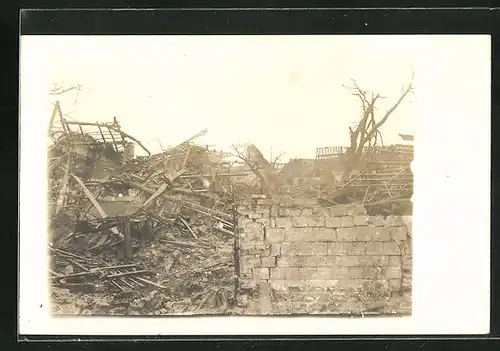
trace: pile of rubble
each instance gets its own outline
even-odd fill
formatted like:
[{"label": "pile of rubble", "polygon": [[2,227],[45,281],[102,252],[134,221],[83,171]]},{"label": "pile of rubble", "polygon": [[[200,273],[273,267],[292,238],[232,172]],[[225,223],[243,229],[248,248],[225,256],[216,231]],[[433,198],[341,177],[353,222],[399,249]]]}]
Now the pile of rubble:
[{"label": "pile of rubble", "polygon": [[[69,293],[73,299],[88,299],[77,313],[108,314],[164,314],[221,313],[227,312],[233,306],[235,270],[234,245],[237,224],[231,178],[238,175],[231,174],[230,164],[224,161],[225,155],[194,144],[193,139],[204,134],[206,129],[177,146],[158,154],[134,158],[133,151],[137,141],[122,131],[116,120],[112,123],[92,123],[67,122],[61,118],[62,125],[67,124],[63,131],[51,131],[52,144],[49,151],[49,172],[50,254],[52,258],[50,273],[56,313],[68,313],[63,306]],[[97,136],[83,130],[90,125],[100,130]],[[102,129],[110,127],[113,139],[107,138]]]},{"label": "pile of rubble", "polygon": [[[49,172],[50,253],[52,260],[49,274],[53,290],[54,312],[65,314],[176,314],[239,313],[235,303],[238,280],[238,202],[249,195],[271,196],[284,193],[295,196],[318,197],[328,206],[345,203],[361,203],[372,209],[387,202],[394,203],[400,199],[405,206],[412,195],[413,178],[409,167],[413,154],[413,148],[379,149],[366,168],[338,182],[342,157],[329,158],[323,155],[315,160],[293,160],[286,164],[270,163],[254,145],[250,144],[242,151],[235,150],[240,165],[226,159],[231,155],[194,144],[194,140],[206,133],[206,128],[175,147],[154,155],[138,140],[123,131],[116,118],[110,123],[96,123],[68,121],[63,118],[60,106],[56,103],[50,125]],[[135,156],[136,146],[144,150],[148,156]]]},{"label": "pile of rubble", "polygon": [[[377,146],[368,148],[364,151],[361,166],[350,173],[348,177],[342,177],[343,171],[332,171],[333,176],[331,184],[336,184],[324,187],[320,193],[319,197],[332,205],[339,204],[356,203],[363,204],[371,215],[408,215],[412,214],[413,176],[411,165],[414,154],[414,145],[406,145],[396,144],[388,146]],[[340,148],[321,148],[322,153],[317,154],[317,161],[322,163],[331,162],[337,162],[341,164],[346,161],[346,151]],[[334,149],[335,153],[329,155],[324,153],[323,149]]]}]

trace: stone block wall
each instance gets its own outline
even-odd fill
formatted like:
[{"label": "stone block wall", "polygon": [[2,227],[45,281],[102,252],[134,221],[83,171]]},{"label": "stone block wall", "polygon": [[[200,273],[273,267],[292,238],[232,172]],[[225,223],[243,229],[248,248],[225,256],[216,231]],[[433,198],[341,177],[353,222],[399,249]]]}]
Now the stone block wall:
[{"label": "stone block wall", "polygon": [[[254,199],[239,210],[239,283],[242,297],[239,304],[248,305],[249,313],[263,314],[284,313],[348,313],[360,308],[368,308],[379,300],[386,300],[394,296],[400,296],[411,291],[411,217],[384,216],[367,216],[363,205],[339,205],[325,208],[315,199],[283,197],[268,199],[262,198]],[[357,300],[350,304],[342,304],[358,295]],[[252,298],[256,303],[251,307]]]}]

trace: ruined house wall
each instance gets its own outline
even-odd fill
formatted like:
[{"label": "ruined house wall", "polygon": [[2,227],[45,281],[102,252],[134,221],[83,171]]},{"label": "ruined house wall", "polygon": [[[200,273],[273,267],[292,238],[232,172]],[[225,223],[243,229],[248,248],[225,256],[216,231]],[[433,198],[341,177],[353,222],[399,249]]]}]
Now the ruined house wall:
[{"label": "ruined house wall", "polygon": [[[239,230],[239,261],[240,266],[239,285],[242,297],[239,303],[246,305],[253,295],[258,303],[253,309],[255,313],[268,313],[352,312],[333,309],[324,310],[328,300],[336,294],[341,297],[342,292],[359,290],[365,293],[374,287],[386,292],[388,296],[406,293],[411,290],[411,217],[383,216],[367,216],[365,207],[357,205],[340,205],[330,208],[319,205],[317,199],[281,197],[273,199],[254,199],[240,209]],[[318,311],[315,306],[323,306],[323,311]]]}]

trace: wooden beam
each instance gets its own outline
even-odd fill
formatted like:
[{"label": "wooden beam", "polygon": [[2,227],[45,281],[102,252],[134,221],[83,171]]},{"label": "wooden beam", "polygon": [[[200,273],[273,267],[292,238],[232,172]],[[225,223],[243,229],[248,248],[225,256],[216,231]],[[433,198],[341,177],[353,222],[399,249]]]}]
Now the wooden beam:
[{"label": "wooden beam", "polygon": [[[83,190],[85,194],[97,210],[102,219],[103,218],[109,217],[108,216],[93,195],[85,185],[81,179],[75,175],[73,173],[73,178],[77,181]],[[117,227],[114,227],[110,229],[110,230],[121,238],[123,238],[123,235],[115,228]]]},{"label": "wooden beam", "polygon": [[156,192],[151,195],[142,205],[141,207],[144,208],[146,207],[163,193],[168,187],[169,186],[165,183],[163,183],[156,191]]},{"label": "wooden beam", "polygon": [[108,126],[108,131],[110,135],[113,142],[113,144],[115,148],[116,152],[119,152],[117,144],[115,139],[110,128]]},{"label": "wooden beam", "polygon": [[98,123],[97,126],[99,130],[99,131],[104,143],[106,144],[107,142],[105,137],[103,133],[100,125]]},{"label": "wooden beam", "polygon": [[59,101],[56,101],[56,108],[59,114],[60,119],[63,129],[66,135],[67,133],[68,135],[68,130],[63,115],[60,105]]}]

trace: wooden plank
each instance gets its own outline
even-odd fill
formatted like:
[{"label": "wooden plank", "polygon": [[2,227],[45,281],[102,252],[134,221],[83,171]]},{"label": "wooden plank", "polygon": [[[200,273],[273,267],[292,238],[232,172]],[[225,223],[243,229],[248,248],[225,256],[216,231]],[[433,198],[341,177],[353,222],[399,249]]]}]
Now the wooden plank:
[{"label": "wooden plank", "polygon": [[66,124],[64,123],[66,123],[64,119],[62,111],[60,105],[59,101],[56,102],[56,107],[59,114],[60,119],[63,129],[66,135],[67,133],[68,135],[68,130]]},{"label": "wooden plank", "polygon": [[[226,219],[231,220],[234,218],[226,213],[209,208],[193,203],[183,200],[179,199],[175,197],[164,194],[160,195],[165,199],[196,211],[202,213],[212,216],[215,218],[220,217],[217,219]],[[140,184],[139,184],[124,179],[120,181],[124,184],[129,186],[151,194],[155,194],[155,191]]]},{"label": "wooden plank", "polygon": [[108,126],[107,129],[108,127],[108,132],[110,135],[113,142],[113,146],[115,147],[116,152],[119,152],[117,144],[112,132],[111,131],[111,130]]},{"label": "wooden plank", "polygon": [[141,207],[143,208],[146,207],[163,193],[168,187],[169,186],[165,183],[163,183],[156,191],[156,192],[151,195],[142,205]]},{"label": "wooden plank", "polygon": [[103,133],[100,125],[98,124],[97,124],[99,131],[104,143],[107,143],[107,141]]},{"label": "wooden plank", "polygon": [[68,161],[66,166],[65,173],[63,179],[63,184],[60,190],[60,193],[57,201],[57,205],[55,211],[56,216],[61,210],[62,209],[65,202],[66,195],[68,182],[69,178],[69,171],[70,167],[71,157],[68,157]]},{"label": "wooden plank", "polygon": [[[107,217],[109,217],[108,216],[93,195],[88,189],[80,178],[73,174],[73,178],[77,181],[83,190],[85,194],[97,210],[102,219]],[[122,238],[123,238],[123,236],[115,227],[110,229],[112,232]]]},{"label": "wooden plank", "polygon": [[151,219],[147,218],[143,223],[141,223],[140,229],[140,233],[142,240],[147,241],[145,242],[150,241],[153,239],[153,235]]},{"label": "wooden plank", "polygon": [[131,233],[130,222],[125,220],[124,225],[124,238],[123,245],[124,255],[125,259],[128,259],[132,257],[132,250]]},{"label": "wooden plank", "polygon": [[57,113],[57,109],[56,105],[59,103],[57,101],[56,104],[54,107],[52,115],[50,119],[48,133],[50,134],[52,130],[53,125],[55,117]]}]

